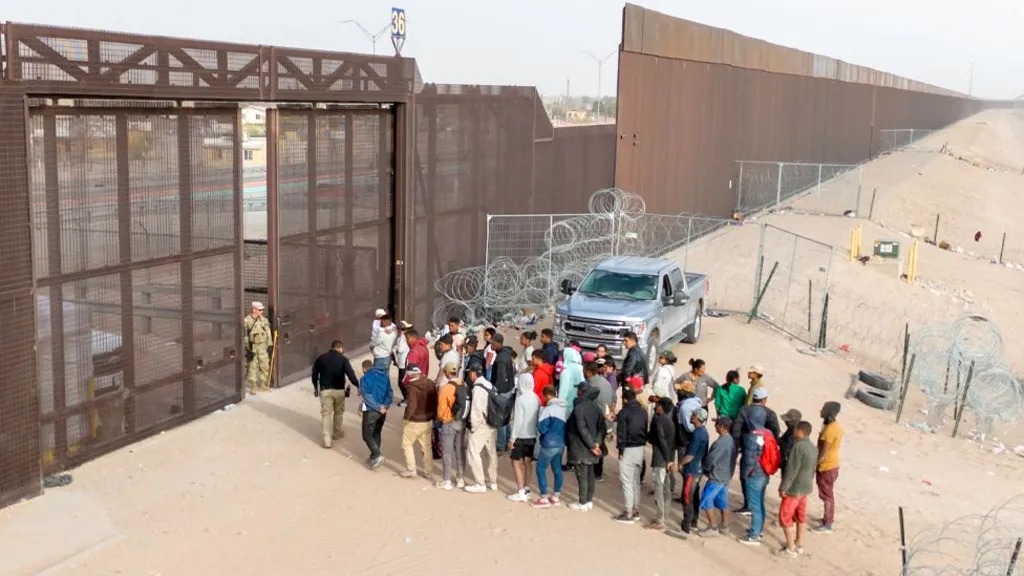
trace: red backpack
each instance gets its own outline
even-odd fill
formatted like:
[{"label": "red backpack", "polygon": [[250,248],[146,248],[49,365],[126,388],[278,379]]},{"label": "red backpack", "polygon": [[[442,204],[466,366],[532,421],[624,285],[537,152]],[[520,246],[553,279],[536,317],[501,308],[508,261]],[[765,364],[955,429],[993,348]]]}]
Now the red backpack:
[{"label": "red backpack", "polygon": [[776,439],[770,430],[766,429],[757,429],[752,432],[753,435],[760,437],[761,441],[759,443],[762,448],[760,456],[758,460],[761,467],[766,475],[771,476],[778,471],[781,465],[781,451]]}]

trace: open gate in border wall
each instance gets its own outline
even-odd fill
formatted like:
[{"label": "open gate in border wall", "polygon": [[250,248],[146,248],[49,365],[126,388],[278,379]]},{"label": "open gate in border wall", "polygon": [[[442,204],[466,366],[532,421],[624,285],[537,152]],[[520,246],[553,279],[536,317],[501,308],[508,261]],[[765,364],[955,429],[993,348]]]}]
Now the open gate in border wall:
[{"label": "open gate in border wall", "polygon": [[35,300],[42,463],[44,473],[60,470],[159,429],[176,425],[241,398],[240,337],[241,267],[240,238],[241,177],[240,116],[237,106],[181,109],[148,102],[88,101],[60,107],[35,99],[29,102],[29,169]]},{"label": "open gate in border wall", "polygon": [[283,384],[305,375],[318,354],[325,352],[336,337],[345,342],[354,355],[362,352],[359,347],[368,341],[370,321],[376,308],[393,309],[394,159],[394,120],[392,107],[339,107],[325,109],[271,110],[269,116],[270,167],[268,179],[277,183],[276,203],[271,195],[269,238],[270,261],[278,263],[276,291],[272,280],[271,298],[277,320],[279,372]]}]

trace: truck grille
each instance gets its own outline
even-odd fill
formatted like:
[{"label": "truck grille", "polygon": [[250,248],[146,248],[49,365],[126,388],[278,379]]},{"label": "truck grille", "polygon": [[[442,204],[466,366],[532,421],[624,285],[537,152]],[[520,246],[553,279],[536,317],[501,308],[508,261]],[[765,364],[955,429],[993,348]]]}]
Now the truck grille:
[{"label": "truck grille", "polygon": [[591,338],[602,339],[622,339],[631,328],[624,325],[620,322],[613,322],[570,316],[563,322],[563,329],[567,335],[573,335]]}]

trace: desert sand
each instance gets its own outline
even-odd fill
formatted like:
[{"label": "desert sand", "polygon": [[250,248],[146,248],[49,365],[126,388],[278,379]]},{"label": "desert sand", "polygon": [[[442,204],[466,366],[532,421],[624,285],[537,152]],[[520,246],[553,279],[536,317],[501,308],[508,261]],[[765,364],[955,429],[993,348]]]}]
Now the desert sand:
[{"label": "desert sand", "polygon": [[[1024,152],[1024,120],[998,110],[968,119],[905,150],[864,166],[863,187],[878,188],[873,221],[788,214],[762,217],[771,225],[806,236],[793,245],[791,233],[771,232],[767,258],[781,261],[779,287],[767,295],[762,308],[799,339],[741,317],[708,318],[700,344],[675,346],[681,374],[687,358],[702,357],[714,376],[754,363],[765,365],[770,406],[779,412],[796,407],[819,429],[818,409],[825,400],[841,400],[844,429],[835,534],[806,536],[806,555],[790,560],[773,556],[783,536],[776,523],[778,478],[769,485],[765,545],[754,549],[727,538],[683,540],[610,521],[622,502],[616,463],[609,459],[593,512],[573,513],[564,506],[541,511],[503,498],[513,487],[508,459],[500,461],[501,492],[481,495],[440,491],[421,479],[401,480],[400,415],[391,413],[384,434],[386,464],[375,472],[366,469],[354,396],[347,407],[346,438],[329,451],[319,445],[319,405],[305,380],[120,450],[72,470],[75,483],[0,511],[0,574],[278,575],[283,574],[403,574],[415,572],[522,574],[541,569],[597,574],[667,574],[687,570],[695,574],[898,574],[900,564],[897,508],[904,506],[909,536],[970,513],[983,512],[1017,494],[1024,460],[993,445],[1003,441],[1011,449],[1019,431],[1005,425],[984,442],[969,440],[970,414],[958,439],[919,431],[911,425],[924,419],[920,393],[911,392],[903,420],[844,397],[855,370],[865,366],[892,373],[898,366],[903,326],[949,321],[968,310],[990,315],[1003,328],[1010,364],[1021,368],[1021,270],[989,263],[1003,231],[1021,235],[1013,249],[1024,249],[1024,233],[1011,224],[1021,205],[1014,149]],[[713,307],[741,310],[752,300],[759,228],[745,225],[724,231],[681,253],[689,269],[711,273]],[[943,215],[939,238],[963,249],[963,254],[921,244],[918,283],[900,282],[895,262],[849,262],[845,255],[851,227],[863,223],[865,250],[875,238],[897,239],[909,250],[911,227],[927,227],[938,211]],[[802,341],[817,329],[816,308],[827,277],[831,300],[829,346],[850,351],[817,355]],[[577,482],[566,475],[565,500],[572,501]],[[731,531],[740,536],[748,520],[733,516]],[[811,280],[811,330],[807,330],[807,280]],[[821,502],[811,496],[810,517],[820,517]],[[649,517],[655,503],[644,493],[643,514]],[[943,144],[968,161],[938,153]],[[682,514],[677,503],[670,524],[677,525]],[[738,482],[732,483],[732,501],[737,504]]]}]

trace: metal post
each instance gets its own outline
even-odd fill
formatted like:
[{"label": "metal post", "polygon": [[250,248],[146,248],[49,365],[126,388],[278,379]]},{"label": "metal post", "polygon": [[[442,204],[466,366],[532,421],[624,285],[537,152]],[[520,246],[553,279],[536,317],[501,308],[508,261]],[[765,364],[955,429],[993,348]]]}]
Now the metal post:
[{"label": "metal post", "polygon": [[553,249],[554,247],[553,222],[553,215],[549,215],[549,229],[548,236],[551,240],[551,245],[549,246],[548,269],[548,285],[550,291],[548,297],[549,299],[553,298],[556,289],[553,285],[553,280],[552,257],[555,252]]},{"label": "metal post", "polygon": [[1004,232],[1002,236],[1002,240],[1001,245],[999,257],[999,263],[1002,264],[1004,263],[1004,256],[1007,234]]},{"label": "metal post", "polygon": [[490,238],[490,227],[492,215],[487,212],[485,220],[485,254],[484,275],[484,279],[482,287],[486,301],[488,285],[489,287],[488,277],[488,273],[490,258],[489,260]]},{"label": "metal post", "polygon": [[1018,538],[1016,541],[1015,545],[1006,574],[1006,576],[1013,576],[1015,568],[1017,563],[1024,539]]},{"label": "metal post", "polygon": [[869,210],[868,221],[872,220],[876,197],[877,192],[877,188],[874,188],[872,194]]},{"label": "metal post", "polygon": [[899,523],[900,531],[902,568],[901,572],[902,576],[908,576],[908,569],[907,565],[908,561],[907,553],[906,538],[904,515],[904,511],[902,506],[898,507],[899,515]]},{"label": "metal post", "polygon": [[737,203],[736,210],[742,212],[742,192],[743,180],[744,162],[740,160],[739,165],[739,169],[737,199]]},{"label": "metal post", "polygon": [[789,273],[786,287],[785,288],[786,295],[782,315],[782,322],[784,323],[788,313],[788,307],[792,285],[794,265],[798,242],[798,237],[793,234],[793,248],[790,262],[789,263]]},{"label": "metal post", "polygon": [[822,176],[823,164],[818,164],[818,174],[817,181],[816,192],[820,192],[820,187],[822,180]]},{"label": "metal post", "polygon": [[857,170],[858,179],[857,184],[857,191],[856,204],[854,209],[859,215],[860,211],[860,205],[862,197],[862,167],[858,165]]},{"label": "metal post", "polygon": [[776,201],[775,206],[781,205],[782,184],[783,168],[783,163],[778,163],[777,189]]},{"label": "metal post", "polygon": [[808,296],[807,319],[807,329],[810,334],[812,327],[812,303],[813,283],[813,279],[808,279]]},{"label": "metal post", "polygon": [[758,266],[755,271],[755,275],[752,300],[751,305],[752,310],[756,304],[763,274],[764,264],[765,259],[764,254],[765,230],[765,224],[759,223],[761,230],[758,251]]},{"label": "metal post", "polygon": [[684,254],[683,271],[687,270],[688,254],[690,247],[692,228],[692,216],[688,216],[687,219],[688,220],[686,242]]},{"label": "metal post", "polygon": [[941,215],[937,213],[936,218],[936,220],[933,239],[933,244],[937,246],[937,237],[939,229]]}]

